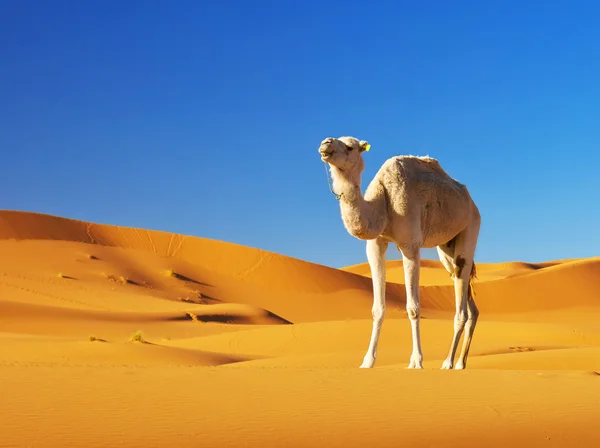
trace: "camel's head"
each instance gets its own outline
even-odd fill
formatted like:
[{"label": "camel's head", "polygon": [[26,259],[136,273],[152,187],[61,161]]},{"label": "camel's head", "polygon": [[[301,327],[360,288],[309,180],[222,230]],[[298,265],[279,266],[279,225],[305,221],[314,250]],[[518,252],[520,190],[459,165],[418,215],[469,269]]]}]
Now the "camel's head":
[{"label": "camel's head", "polygon": [[370,146],[366,141],[357,139],[353,137],[346,137],[334,138],[330,137],[323,140],[319,148],[319,152],[323,161],[328,163],[333,167],[335,167],[342,171],[355,171],[357,168],[360,174],[364,168],[364,163],[362,157],[362,153],[369,150]]}]

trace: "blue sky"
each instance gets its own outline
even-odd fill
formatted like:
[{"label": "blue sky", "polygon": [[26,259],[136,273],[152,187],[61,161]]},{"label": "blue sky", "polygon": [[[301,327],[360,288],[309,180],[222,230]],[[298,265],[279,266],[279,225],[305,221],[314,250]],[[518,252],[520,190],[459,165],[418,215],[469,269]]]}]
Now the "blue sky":
[{"label": "blue sky", "polygon": [[[98,222],[170,231],[240,243],[335,267],[365,262],[364,243],[346,234],[316,149],[326,136],[352,135],[371,143],[362,184],[366,186],[384,160],[399,153],[436,156],[451,175],[467,184],[483,215],[477,258],[480,262],[519,260],[535,261],[600,255],[598,196],[600,192],[600,31],[597,21],[600,3],[593,1],[425,1],[421,2],[277,1],[115,1],[95,2],[0,0],[0,208],[33,211]],[[389,259],[401,256],[390,246]]]}]

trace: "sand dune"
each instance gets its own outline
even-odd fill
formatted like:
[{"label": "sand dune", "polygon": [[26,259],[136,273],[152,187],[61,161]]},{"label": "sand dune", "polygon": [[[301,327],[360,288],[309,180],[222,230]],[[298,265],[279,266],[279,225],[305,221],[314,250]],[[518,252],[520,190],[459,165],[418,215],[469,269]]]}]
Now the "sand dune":
[{"label": "sand dune", "polygon": [[0,446],[283,446],[507,446],[596,446],[600,440],[594,424],[600,405],[600,258],[547,261],[542,263],[509,262],[493,264],[479,263],[475,289],[481,314],[466,371],[439,371],[451,341],[454,300],[451,279],[438,261],[422,260],[422,341],[425,358],[423,371],[405,371],[411,349],[410,326],[404,311],[405,299],[402,260],[387,261],[388,307],[375,370],[358,369],[370,338],[372,293],[368,263],[335,269],[252,248],[218,241],[163,232],[89,223],[35,213],[0,211],[0,381],[4,393],[0,405]]}]

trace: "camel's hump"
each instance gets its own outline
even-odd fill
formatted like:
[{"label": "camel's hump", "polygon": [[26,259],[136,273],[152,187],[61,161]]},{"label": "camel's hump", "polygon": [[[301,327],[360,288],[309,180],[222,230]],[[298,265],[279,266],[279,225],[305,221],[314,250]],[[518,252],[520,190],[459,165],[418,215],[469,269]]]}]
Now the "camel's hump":
[{"label": "camel's hump", "polygon": [[449,174],[443,169],[438,160],[429,156],[400,155],[393,158],[396,162],[401,164],[406,167],[410,167],[411,165],[435,171],[442,175],[449,177]]}]

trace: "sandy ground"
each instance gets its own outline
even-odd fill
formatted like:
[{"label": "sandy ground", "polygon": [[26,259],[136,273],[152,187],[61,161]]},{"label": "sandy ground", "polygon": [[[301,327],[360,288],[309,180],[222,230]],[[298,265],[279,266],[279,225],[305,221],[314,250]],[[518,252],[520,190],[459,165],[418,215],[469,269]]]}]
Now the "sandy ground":
[{"label": "sandy ground", "polygon": [[402,261],[388,261],[388,311],[382,332],[376,369],[358,369],[370,338],[372,292],[368,264],[338,270],[255,249],[217,241],[146,230],[94,224],[29,213],[1,211],[0,222],[0,447],[201,446],[355,446],[600,447],[600,431],[596,422],[600,413],[600,258],[528,263],[479,264],[476,292],[481,315],[466,371],[439,370],[451,342],[454,301],[451,281],[439,262],[424,260],[421,278],[424,371],[406,370],[411,348],[410,327],[404,308]]}]

